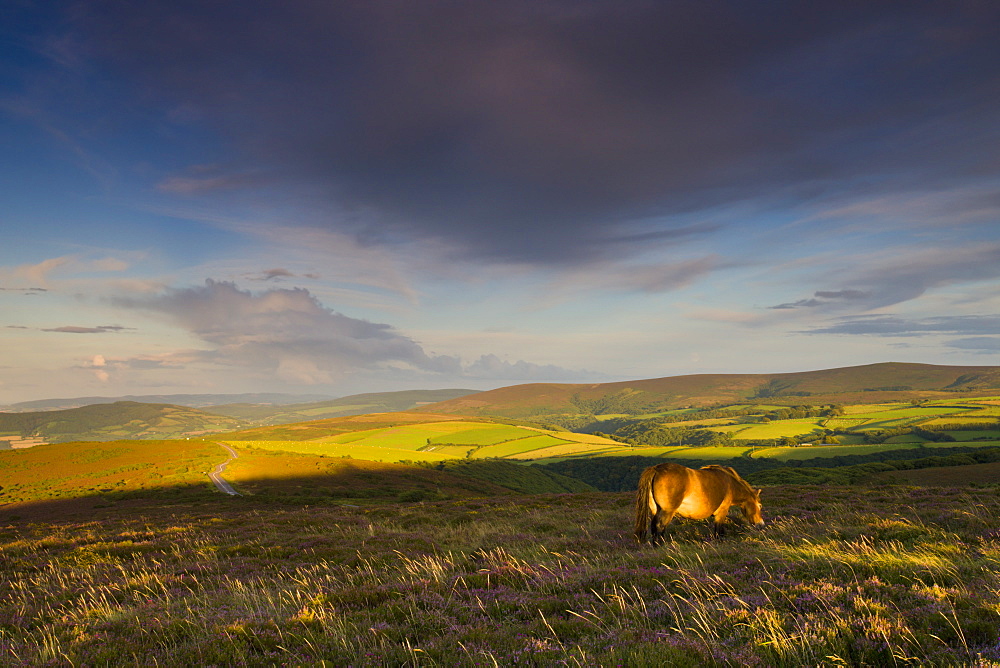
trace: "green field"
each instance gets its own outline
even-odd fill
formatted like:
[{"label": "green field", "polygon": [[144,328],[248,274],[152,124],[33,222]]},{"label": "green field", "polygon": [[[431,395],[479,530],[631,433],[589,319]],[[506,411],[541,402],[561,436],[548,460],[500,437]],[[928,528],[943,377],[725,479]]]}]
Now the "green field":
[{"label": "green field", "polygon": [[[738,431],[738,440],[761,440],[795,436],[806,434],[821,428],[820,424],[823,418],[809,418],[807,419],[800,419],[778,420],[767,423],[749,425],[746,429]],[[715,431],[719,429],[712,426],[711,430]]]},{"label": "green field", "polygon": [[470,445],[430,445],[423,448],[421,452],[435,453],[440,455],[444,455],[451,458],[465,458],[469,456],[478,449],[478,446]]},{"label": "green field", "polygon": [[517,439],[523,439],[540,433],[536,430],[513,426],[482,423],[463,423],[466,428],[462,429],[431,439],[430,444],[440,443],[478,445],[493,445]]},{"label": "green field", "polygon": [[615,452],[621,448],[613,446],[604,447],[586,443],[564,442],[524,453],[511,455],[509,459],[524,460],[529,460],[564,457],[569,457],[582,455],[591,456],[604,456],[610,452]]},{"label": "green field", "polygon": [[930,429],[952,425],[956,426],[967,425],[995,424],[1000,430],[1000,419],[996,416],[984,415],[976,413],[967,415],[939,417],[925,422],[920,425]]},{"label": "green field", "polygon": [[744,446],[737,447],[693,447],[676,450],[669,455],[679,459],[712,460],[726,460],[738,457],[749,449]]},{"label": "green field", "polygon": [[898,402],[894,403],[874,404],[864,404],[848,405],[843,407],[845,415],[853,417],[857,414],[888,411],[902,408],[912,405],[908,403]]},{"label": "green field", "polygon": [[515,426],[481,422],[449,421],[404,425],[340,434],[326,438],[319,438],[314,442],[411,450],[423,449],[429,446],[461,445],[476,446],[485,446],[538,435],[538,430]]},{"label": "green field", "polygon": [[503,458],[515,456],[553,446],[567,444],[567,440],[546,434],[540,434],[485,447],[479,448],[472,454],[472,458]]},{"label": "green field", "polygon": [[[583,456],[606,457],[636,457],[690,459],[726,460],[741,456],[750,450],[748,446],[726,447],[630,447],[626,446],[592,453],[578,454],[574,458]],[[532,453],[540,458],[534,463],[544,464],[556,462],[571,458],[566,454],[556,454],[548,450]]]},{"label": "green field", "polygon": [[235,447],[252,447],[262,449],[334,457],[345,457],[380,462],[423,461],[433,462],[454,459],[455,456],[438,453],[379,446],[361,445],[353,443],[343,444],[328,442],[296,441],[224,441]]}]

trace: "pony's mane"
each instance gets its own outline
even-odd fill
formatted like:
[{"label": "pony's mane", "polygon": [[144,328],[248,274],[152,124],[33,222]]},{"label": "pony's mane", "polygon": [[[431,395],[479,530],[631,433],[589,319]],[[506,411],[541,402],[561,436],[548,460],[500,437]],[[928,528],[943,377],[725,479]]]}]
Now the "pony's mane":
[{"label": "pony's mane", "polygon": [[728,466],[724,466],[716,464],[712,464],[701,467],[702,469],[719,470],[731,476],[736,482],[740,483],[745,490],[752,495],[755,493],[754,488],[746,481],[742,478],[734,468]]}]

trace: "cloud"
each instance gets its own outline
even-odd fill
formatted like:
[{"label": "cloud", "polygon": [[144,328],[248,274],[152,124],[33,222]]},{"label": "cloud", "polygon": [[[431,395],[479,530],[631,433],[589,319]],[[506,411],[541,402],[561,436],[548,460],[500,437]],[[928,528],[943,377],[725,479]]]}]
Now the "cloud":
[{"label": "cloud", "polygon": [[368,368],[387,363],[400,363],[431,371],[450,364],[447,358],[429,358],[415,342],[393,330],[390,326],[352,318],[324,308],[306,289],[273,289],[257,294],[242,290],[232,283],[208,280],[202,287],[170,290],[154,297],[119,298],[113,302],[120,306],[157,312],[165,315],[212,347],[205,357],[216,364],[255,368],[275,373],[284,379],[311,384],[326,383],[355,368]]},{"label": "cloud", "polygon": [[121,326],[113,325],[111,326],[85,327],[77,326],[64,326],[52,328],[43,328],[39,331],[48,332],[53,332],[79,334],[94,334],[125,331],[124,330],[133,329]]},{"label": "cloud", "polygon": [[892,315],[846,316],[829,325],[798,332],[804,334],[828,334],[858,336],[896,337],[910,340],[931,335],[960,335],[964,338],[945,340],[941,342],[944,347],[965,352],[983,354],[995,354],[1000,351],[1000,315],[978,315],[944,316],[910,319]]},{"label": "cloud", "polygon": [[[63,281],[67,275],[86,273],[117,273],[125,271],[131,266],[130,262],[114,257],[89,258],[81,254],[75,254],[51,258],[35,263],[23,264],[11,267],[0,267],[0,291],[19,292],[26,295],[38,295],[48,292],[56,277]],[[137,258],[143,257],[144,253],[135,252],[130,253]]]},{"label": "cloud", "polygon": [[0,280],[23,282],[29,285],[44,287],[14,287],[5,289],[23,291],[27,294],[37,292],[46,292],[50,275],[63,269],[78,261],[78,256],[62,256],[56,258],[52,258],[33,264],[24,264],[11,268],[0,268]]},{"label": "cloud", "polygon": [[263,271],[263,280],[271,280],[275,278],[282,277],[294,277],[294,274],[287,270],[279,268],[267,270]]},{"label": "cloud", "polygon": [[835,280],[850,287],[833,290],[818,290],[811,297],[767,307],[776,310],[787,310],[807,308],[866,311],[882,308],[917,299],[932,290],[954,285],[996,280],[1000,277],[1000,243],[982,242],[976,244],[895,247],[888,250],[849,257],[834,270],[825,270],[818,280],[831,282]]},{"label": "cloud", "polygon": [[871,297],[871,293],[861,290],[837,290],[835,291],[816,291],[813,298],[804,299],[768,307],[769,309],[782,310],[805,308],[812,308],[829,305],[836,302],[865,300]]},{"label": "cloud", "polygon": [[318,274],[310,272],[299,275],[294,273],[289,270],[282,268],[272,268],[256,273],[243,275],[249,280],[260,281],[266,281],[279,280],[283,278],[293,278],[302,277],[315,280],[321,278]]},{"label": "cloud", "polygon": [[579,294],[581,290],[592,291],[635,291],[654,294],[682,289],[697,280],[727,265],[721,258],[715,255],[673,262],[646,263],[630,262],[597,262],[578,269],[563,271],[551,284],[545,295],[545,299],[554,299],[566,294]]},{"label": "cloud", "polygon": [[110,381],[111,377],[107,361],[103,355],[98,354],[91,357],[82,367],[86,369],[89,369],[100,382],[105,383]]},{"label": "cloud", "polygon": [[[112,301],[118,307],[159,313],[206,343],[208,348],[198,351],[184,351],[175,356],[145,357],[144,361],[172,367],[178,364],[207,364],[233,369],[242,369],[263,377],[276,377],[286,382],[311,385],[335,383],[356,372],[377,372],[410,376],[462,378],[506,378],[524,374],[529,378],[570,374],[567,370],[521,362],[510,364],[492,361],[488,355],[466,368],[458,356],[428,355],[418,343],[388,325],[349,317],[323,306],[308,290],[301,288],[286,289],[274,288],[258,293],[242,290],[232,283],[209,280],[203,286],[170,290],[154,296],[119,297]],[[139,359],[121,361],[137,369]]]},{"label": "cloud", "polygon": [[30,288],[14,288],[0,287],[0,291],[17,292],[27,296],[31,296],[41,294],[49,291],[45,288],[32,287]]},{"label": "cloud", "polygon": [[995,354],[1000,353],[1000,336],[994,336],[992,337],[984,336],[951,340],[946,343],[949,347],[961,350],[985,354]]},{"label": "cloud", "polygon": [[917,319],[908,319],[892,315],[868,315],[866,316],[850,316],[841,318],[831,325],[818,327],[800,332],[807,334],[834,334],[880,336],[907,337],[935,334],[995,335],[1000,331],[1000,316],[985,315],[942,316]]},{"label": "cloud", "polygon": [[551,365],[540,365],[522,361],[511,363],[501,359],[492,353],[482,356],[467,366],[464,373],[465,377],[495,380],[559,382],[557,381],[578,382],[588,378],[594,378],[600,375],[586,371],[574,371]]},{"label": "cloud", "polygon": [[186,195],[193,195],[259,187],[275,179],[264,174],[252,174],[234,173],[211,176],[183,176],[177,175],[169,177],[157,184],[157,190],[168,193]]},{"label": "cloud", "polygon": [[698,308],[685,314],[685,317],[694,320],[732,324],[745,325],[756,324],[760,319],[760,315],[746,312],[721,309],[710,309]]},{"label": "cloud", "polygon": [[[74,17],[72,42],[98,66],[123,77],[163,111],[163,123],[207,125],[228,140],[232,169],[189,170],[161,181],[161,191],[195,197],[258,187],[262,182],[295,184],[295,194],[316,198],[349,215],[331,216],[329,224],[383,244],[404,237],[439,240],[461,249],[462,257],[514,262],[574,263],[629,256],[686,238],[686,214],[711,204],[821,197],[849,182],[881,183],[883,189],[913,188],[962,175],[993,176],[998,172],[991,137],[999,97],[988,63],[1000,61],[1000,44],[987,26],[997,25],[1000,8],[990,3],[966,4],[961,11],[932,3],[794,3],[788,0],[762,8],[739,3],[516,0],[494,3],[373,0],[321,3],[306,0],[230,3],[224,12],[207,3],[87,2]],[[639,220],[651,226],[646,235],[625,234]]]},{"label": "cloud", "polygon": [[130,268],[130,264],[126,261],[122,260],[119,258],[108,257],[93,261],[92,265],[95,269],[102,272],[123,272]]},{"label": "cloud", "polygon": [[869,305],[874,308],[888,306],[918,298],[932,289],[958,284],[1000,279],[1000,243],[985,242],[963,246],[938,245],[934,247],[897,248],[883,257],[870,257],[866,266],[851,277],[851,283],[870,294]]},{"label": "cloud", "polygon": [[814,294],[817,298],[828,299],[858,300],[870,297],[870,294],[864,291],[858,290],[841,290],[837,291],[818,291]]}]

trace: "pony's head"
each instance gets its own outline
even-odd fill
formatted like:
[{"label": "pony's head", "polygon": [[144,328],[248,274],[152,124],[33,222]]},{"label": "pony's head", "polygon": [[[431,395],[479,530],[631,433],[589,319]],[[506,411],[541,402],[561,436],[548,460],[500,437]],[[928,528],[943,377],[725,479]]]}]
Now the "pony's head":
[{"label": "pony's head", "polygon": [[763,528],[764,522],[762,515],[762,506],[760,499],[761,489],[752,489],[751,487],[750,492],[742,502],[738,504],[741,509],[746,520],[753,524],[758,529]]}]

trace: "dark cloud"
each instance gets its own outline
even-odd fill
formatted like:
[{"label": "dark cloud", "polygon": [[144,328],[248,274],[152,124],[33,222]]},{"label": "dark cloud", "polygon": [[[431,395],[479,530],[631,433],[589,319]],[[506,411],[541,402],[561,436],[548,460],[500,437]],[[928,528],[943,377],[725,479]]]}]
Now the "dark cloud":
[{"label": "dark cloud", "polygon": [[209,126],[231,141],[233,170],[200,175],[187,170],[162,182],[165,191],[193,195],[272,183],[308,185],[344,214],[330,217],[368,240],[385,241],[398,234],[449,240],[475,258],[562,262],[622,255],[715,232],[718,227],[691,228],[684,215],[710,203],[815,197],[850,182],[889,188],[966,175],[996,175],[999,41],[995,34],[1000,4],[979,2],[781,2],[510,0],[505,2],[365,0],[326,3],[306,0],[228,2],[106,0],[81,4],[71,41],[94,65],[124,76],[160,114],[164,126]]},{"label": "dark cloud", "polygon": [[0,291],[13,292],[17,292],[28,296],[37,295],[43,293],[48,292],[48,289],[44,288],[37,287],[25,288],[12,288],[0,287]]},{"label": "dark cloud", "polygon": [[818,291],[814,293],[814,297],[768,307],[775,310],[782,310],[819,307],[846,301],[864,300],[871,297],[871,293],[860,290],[839,290],[837,291]]},{"label": "dark cloud", "polygon": [[279,281],[285,278],[299,278],[320,279],[319,275],[315,273],[311,273],[297,274],[285,268],[274,268],[264,270],[258,273],[245,274],[244,278],[255,281]]},{"label": "dark cloud", "polygon": [[778,310],[786,310],[802,308],[810,308],[822,305],[825,302],[815,299],[803,299],[798,301],[784,303],[769,307],[769,309]]},{"label": "dark cloud", "polygon": [[262,273],[263,280],[270,280],[283,277],[293,277],[296,275],[286,269],[278,268],[266,270]]},{"label": "dark cloud", "polygon": [[120,326],[104,326],[92,327],[70,326],[62,326],[54,328],[44,328],[39,331],[50,332],[68,333],[79,334],[95,334],[125,331],[123,330],[132,329]]}]

